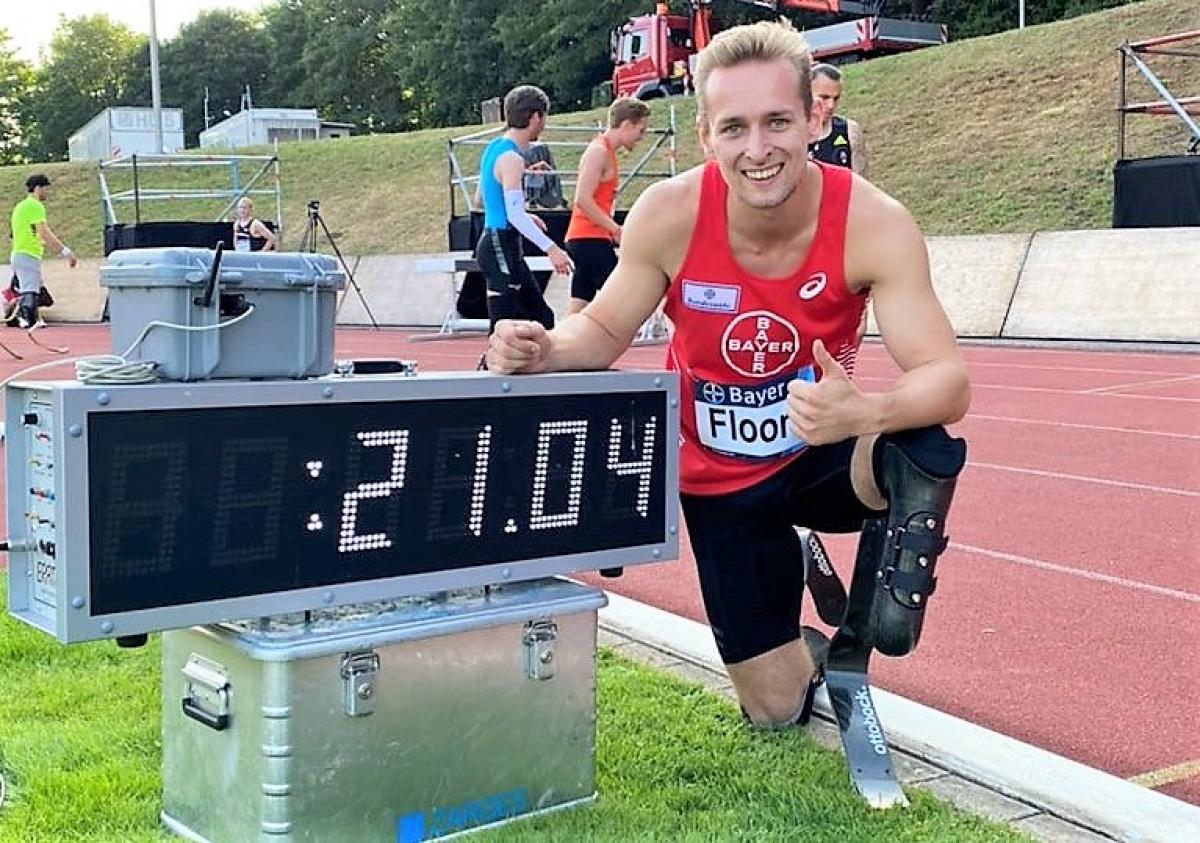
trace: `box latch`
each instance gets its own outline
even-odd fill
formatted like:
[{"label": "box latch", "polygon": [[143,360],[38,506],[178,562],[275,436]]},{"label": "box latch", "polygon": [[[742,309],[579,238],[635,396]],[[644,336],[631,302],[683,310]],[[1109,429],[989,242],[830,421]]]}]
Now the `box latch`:
[{"label": "box latch", "polygon": [[527,622],[524,627],[523,640],[525,650],[526,672],[528,679],[547,680],[555,675],[557,626],[551,619],[540,619]]},{"label": "box latch", "polygon": [[230,688],[226,670],[223,666],[192,652],[181,671],[185,679],[185,692],[182,701],[182,710],[186,716],[216,731],[222,731],[228,727],[230,710]]},{"label": "box latch", "polygon": [[380,659],[378,654],[372,651],[365,651],[344,654],[341,663],[341,674],[344,684],[344,701],[345,713],[349,716],[366,716],[374,712]]}]

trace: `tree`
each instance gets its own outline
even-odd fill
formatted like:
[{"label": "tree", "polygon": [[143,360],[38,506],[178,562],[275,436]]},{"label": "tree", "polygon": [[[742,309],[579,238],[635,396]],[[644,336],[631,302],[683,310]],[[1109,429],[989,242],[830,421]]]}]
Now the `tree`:
[{"label": "tree", "polygon": [[419,126],[440,126],[479,122],[479,101],[502,94],[517,81],[534,81],[523,71],[528,71],[530,52],[521,41],[509,48],[500,41],[497,22],[514,15],[532,29],[537,24],[529,4],[519,4],[512,0],[414,0],[405,3],[389,17],[388,28],[392,35],[388,43],[387,63],[397,80],[413,93],[413,104]]},{"label": "tree", "polygon": [[34,84],[34,72],[28,63],[17,57],[13,48],[8,45],[10,37],[6,30],[0,27],[0,165],[21,163],[26,160],[27,144],[31,118],[25,116]]},{"label": "tree", "polygon": [[261,12],[270,45],[268,53],[269,77],[265,96],[262,101],[281,107],[313,107],[306,99],[309,78],[304,65],[304,50],[311,31],[305,0],[279,0],[274,4],[264,7]]},{"label": "tree", "polygon": [[102,14],[70,19],[62,18],[50,42],[48,62],[36,74],[36,85],[28,110],[37,129],[29,139],[32,160],[60,160],[66,157],[68,137],[106,107],[121,103],[128,83],[131,59],[145,39]]},{"label": "tree", "polygon": [[[367,132],[391,132],[415,127],[410,95],[396,75],[392,60],[395,24],[403,25],[403,19],[392,14],[410,5],[396,0],[290,0],[287,6],[303,8],[307,29],[301,63],[307,79],[300,89],[309,106],[315,106],[325,119],[350,121]],[[399,43],[400,49],[410,49],[413,45],[405,39]]]},{"label": "tree", "polygon": [[[234,10],[203,11],[193,20],[182,27],[176,37],[164,43],[159,51],[163,106],[183,108],[185,144],[195,146],[205,126],[205,91],[208,90],[208,113],[213,123],[240,110],[244,91],[249,84],[254,103],[260,105],[269,88],[271,40],[258,16]],[[136,84],[131,87],[141,105],[149,103],[148,47],[143,53],[146,62],[140,64]]]},{"label": "tree", "polygon": [[[1018,0],[934,0],[932,19],[947,25],[953,38],[961,39],[990,34],[1018,27]],[[1029,0],[1026,5],[1026,24],[1032,25],[1050,22],[1125,4],[1133,0],[1035,0]]]},{"label": "tree", "polygon": [[623,0],[601,3],[590,0],[548,0],[540,5],[545,11],[543,26],[531,26],[525,17],[513,14],[496,22],[497,36],[505,51],[524,52],[532,59],[525,75],[528,80],[534,80],[550,94],[555,110],[571,111],[590,107],[592,88],[612,76],[609,32],[629,16],[645,13],[648,7],[645,0]]}]

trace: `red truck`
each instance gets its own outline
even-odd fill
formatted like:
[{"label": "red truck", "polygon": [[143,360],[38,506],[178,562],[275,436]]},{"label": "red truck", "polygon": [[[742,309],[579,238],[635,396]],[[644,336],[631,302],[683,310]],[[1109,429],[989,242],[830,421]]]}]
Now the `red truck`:
[{"label": "red truck", "polygon": [[[655,13],[632,18],[612,31],[611,41],[614,69],[611,84],[614,96],[635,96],[646,99],[689,91],[693,56],[707,44],[716,30],[711,8],[712,0],[688,0],[688,14],[672,14],[666,1],[658,3]],[[931,22],[881,17],[887,0],[737,0],[769,11],[796,10],[834,14],[862,14],[868,17],[805,30],[805,35],[817,60],[838,64],[945,43],[948,37],[945,26]]]}]

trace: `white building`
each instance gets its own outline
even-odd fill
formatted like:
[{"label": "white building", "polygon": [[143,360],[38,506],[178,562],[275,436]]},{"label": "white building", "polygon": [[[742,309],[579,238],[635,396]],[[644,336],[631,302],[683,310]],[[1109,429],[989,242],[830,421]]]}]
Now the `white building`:
[{"label": "white building", "polygon": [[[73,134],[68,141],[70,161],[93,160],[105,160],[133,154],[155,154],[159,152],[154,127],[154,110],[149,107],[110,107],[103,110]],[[179,108],[161,108],[163,153],[173,153],[184,149],[183,112]]]},{"label": "white building", "polygon": [[353,124],[323,121],[318,117],[315,109],[279,108],[250,108],[244,109],[200,133],[199,142],[201,148],[214,147],[238,147],[268,145],[278,141],[318,140],[349,136]]}]

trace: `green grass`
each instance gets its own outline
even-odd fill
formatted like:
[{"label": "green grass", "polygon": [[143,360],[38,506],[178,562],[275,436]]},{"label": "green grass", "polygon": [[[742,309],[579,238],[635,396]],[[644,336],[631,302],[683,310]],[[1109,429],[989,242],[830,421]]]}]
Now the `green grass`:
[{"label": "green grass", "polygon": [[[847,67],[843,111],[859,120],[866,130],[872,179],[909,206],[929,235],[1108,227],[1111,219],[1111,175],[1116,143],[1117,44],[1195,27],[1196,0],[1145,0],[1104,12]],[[316,198],[343,251],[349,255],[444,251],[448,211],[445,139],[481,128],[473,126],[396,135],[366,136],[321,143],[286,144],[280,147],[286,248],[298,247],[306,200]],[[101,215],[96,165],[38,165],[56,181],[49,208],[50,223],[83,256],[101,253]],[[1132,116],[1129,122],[1128,155],[1182,154],[1187,135],[1177,117]],[[1200,93],[1200,60],[1156,56],[1149,63],[1179,97]],[[674,100],[680,132],[678,164],[685,168],[701,160],[694,134],[694,102],[679,97]],[[214,219],[222,205],[146,203],[143,219]],[[0,167],[0,198],[12,203],[21,197],[23,180],[34,167]],[[192,171],[173,174],[172,186],[229,184],[227,170],[217,182]],[[1159,98],[1132,68],[1128,95],[1132,102]],[[594,123],[601,111],[551,117],[573,125]],[[163,174],[144,173],[143,185],[164,187]],[[573,169],[578,156],[558,154],[560,169]],[[666,108],[655,102],[654,125],[666,125]],[[131,206],[119,211],[121,222],[134,219]],[[130,187],[127,179],[112,189]]]},{"label": "green grass", "polygon": [[[912,788],[913,806],[907,811],[873,812],[851,791],[842,757],[818,746],[802,732],[758,733],[745,728],[732,702],[601,649],[599,664],[597,767],[598,802],[588,807],[519,823],[478,838],[499,841],[734,841],[1016,841],[1026,839],[1008,829],[957,811]],[[7,782],[7,796],[0,810],[0,843],[79,841],[158,841],[174,839],[160,828],[160,649],[157,635],[143,649],[126,651],[109,642],[64,646],[4,615],[0,619],[0,773]],[[0,583],[0,606],[6,597]]]}]

